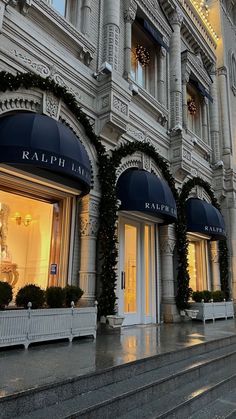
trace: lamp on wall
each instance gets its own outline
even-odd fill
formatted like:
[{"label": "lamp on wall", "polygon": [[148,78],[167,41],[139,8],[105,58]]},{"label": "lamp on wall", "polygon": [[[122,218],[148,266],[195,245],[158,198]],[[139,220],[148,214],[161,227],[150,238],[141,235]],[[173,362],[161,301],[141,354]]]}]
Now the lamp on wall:
[{"label": "lamp on wall", "polygon": [[21,224],[27,227],[28,226],[29,226],[32,220],[32,218],[31,214],[26,214],[23,218],[22,215],[18,212],[16,212],[14,216],[14,220],[15,220],[17,225],[21,225]]}]

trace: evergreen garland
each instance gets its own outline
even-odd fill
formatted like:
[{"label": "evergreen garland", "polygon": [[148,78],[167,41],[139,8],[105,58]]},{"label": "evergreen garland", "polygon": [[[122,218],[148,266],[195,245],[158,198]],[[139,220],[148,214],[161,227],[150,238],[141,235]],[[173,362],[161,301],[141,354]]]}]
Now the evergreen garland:
[{"label": "evergreen garland", "polygon": [[[186,201],[192,188],[196,185],[200,185],[206,190],[210,197],[214,206],[218,209],[220,208],[208,184],[200,178],[195,178],[190,180],[185,184],[179,198],[175,185],[174,179],[169,170],[168,163],[156,152],[154,147],[150,144],[136,141],[122,145],[117,149],[113,150],[110,159],[105,148],[98,137],[94,134],[93,127],[88,118],[78,105],[76,99],[66,88],[59,85],[49,77],[45,78],[30,72],[13,74],[2,71],[0,74],[0,91],[4,92],[8,90],[13,91],[23,88],[28,89],[35,88],[45,91],[49,91],[62,100],[75,117],[83,126],[86,134],[95,148],[97,153],[98,167],[98,175],[101,189],[100,214],[100,226],[98,234],[99,252],[101,263],[101,271],[100,275],[101,287],[101,292],[98,306],[100,315],[114,314],[116,298],[115,291],[117,278],[116,273],[118,251],[117,246],[117,228],[118,210],[116,194],[116,171],[123,157],[130,155],[138,151],[142,152],[151,157],[160,169],[172,192],[176,201],[178,214],[178,221],[176,224],[176,234],[178,257],[179,262],[178,267],[178,287],[176,299],[176,303],[179,309],[187,308],[189,295],[189,280],[187,256],[188,246],[186,235],[186,221],[184,207]],[[229,296],[228,279],[228,250],[226,240],[220,242],[220,260],[221,286],[227,297]]]},{"label": "evergreen garland", "polygon": [[[179,198],[177,206],[178,214],[178,220],[176,224],[176,234],[178,258],[177,291],[176,300],[176,304],[179,309],[182,310],[188,307],[188,302],[190,294],[188,266],[188,252],[187,227],[187,222],[185,212],[185,205],[191,191],[196,185],[203,187],[209,196],[211,200],[212,205],[216,207],[220,212],[220,207],[209,184],[199,177],[191,179],[183,185]],[[228,275],[229,270],[228,261],[228,253],[227,240],[219,240],[219,253],[220,267],[221,289],[224,291],[226,298],[229,298]]]}]

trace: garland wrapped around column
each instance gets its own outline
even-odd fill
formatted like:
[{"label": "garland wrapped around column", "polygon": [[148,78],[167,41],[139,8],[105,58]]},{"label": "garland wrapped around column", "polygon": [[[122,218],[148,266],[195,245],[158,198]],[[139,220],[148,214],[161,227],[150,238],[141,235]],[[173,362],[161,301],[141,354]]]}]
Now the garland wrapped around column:
[{"label": "garland wrapped around column", "polygon": [[[177,248],[179,264],[178,267],[176,305],[180,310],[188,307],[188,302],[190,294],[188,266],[188,249],[187,232],[186,228],[187,222],[185,212],[185,205],[191,191],[196,185],[203,187],[209,196],[211,200],[212,205],[216,207],[220,212],[220,207],[209,184],[199,177],[191,179],[183,185],[179,198],[177,207],[178,213],[178,220],[176,226],[176,232]],[[221,288],[227,298],[229,298],[228,273],[229,272],[228,259],[228,249],[226,240],[219,240],[219,258],[220,268]]]}]

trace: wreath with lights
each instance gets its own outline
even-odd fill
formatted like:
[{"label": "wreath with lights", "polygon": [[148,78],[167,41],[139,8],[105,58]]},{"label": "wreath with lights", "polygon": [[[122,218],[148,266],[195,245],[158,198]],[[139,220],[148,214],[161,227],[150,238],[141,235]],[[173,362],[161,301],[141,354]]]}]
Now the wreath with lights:
[{"label": "wreath with lights", "polygon": [[197,107],[194,99],[193,98],[189,98],[187,102],[188,110],[191,115],[195,115],[197,111]]},{"label": "wreath with lights", "polygon": [[147,48],[139,44],[138,44],[135,50],[136,56],[136,60],[144,67],[148,66],[150,62],[150,54]]}]

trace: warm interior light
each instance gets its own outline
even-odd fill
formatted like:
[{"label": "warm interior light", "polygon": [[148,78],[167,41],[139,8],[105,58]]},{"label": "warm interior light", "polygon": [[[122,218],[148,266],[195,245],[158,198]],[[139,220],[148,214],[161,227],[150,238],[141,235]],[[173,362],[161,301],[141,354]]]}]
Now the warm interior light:
[{"label": "warm interior light", "polygon": [[21,224],[27,227],[28,226],[29,226],[32,220],[32,218],[31,214],[26,214],[23,218],[20,212],[15,212],[14,216],[14,220],[15,220],[17,225],[21,225]]},{"label": "warm interior light", "polygon": [[32,219],[32,216],[30,214],[26,214],[24,218],[24,225],[27,226],[31,223]]}]

